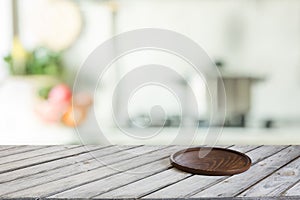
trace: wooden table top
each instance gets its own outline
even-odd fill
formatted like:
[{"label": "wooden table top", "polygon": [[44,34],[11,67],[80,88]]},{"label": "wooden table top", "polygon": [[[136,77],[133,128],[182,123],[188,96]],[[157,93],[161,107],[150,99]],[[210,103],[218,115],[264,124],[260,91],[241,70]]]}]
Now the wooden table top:
[{"label": "wooden table top", "polygon": [[64,198],[94,198],[98,199],[111,198],[188,198],[209,197],[213,198],[228,197],[261,197],[258,199],[300,199],[300,146],[233,146],[223,147],[245,152],[252,160],[252,167],[244,173],[232,176],[208,176],[194,175],[177,170],[170,165],[169,156],[176,151],[185,148],[184,146],[77,146],[0,146],[0,198],[32,198],[41,197]]}]

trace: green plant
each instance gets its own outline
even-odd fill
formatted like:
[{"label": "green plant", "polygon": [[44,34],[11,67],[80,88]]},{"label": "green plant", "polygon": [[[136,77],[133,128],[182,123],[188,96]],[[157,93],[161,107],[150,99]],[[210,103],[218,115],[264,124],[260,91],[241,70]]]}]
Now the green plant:
[{"label": "green plant", "polygon": [[48,75],[59,76],[63,73],[63,68],[61,56],[61,52],[54,52],[48,49],[43,47],[40,47],[33,50],[34,51],[27,52],[26,59],[22,62],[24,62],[23,65],[24,69],[20,71],[21,70],[16,70],[16,65],[18,64],[18,60],[14,59],[15,58],[11,54],[5,57],[4,59],[7,63],[9,67],[11,75]]},{"label": "green plant", "polygon": [[49,92],[50,92],[53,87],[54,86],[46,86],[48,87],[44,87],[40,89],[39,89],[38,93],[39,97],[45,100],[48,99]]}]

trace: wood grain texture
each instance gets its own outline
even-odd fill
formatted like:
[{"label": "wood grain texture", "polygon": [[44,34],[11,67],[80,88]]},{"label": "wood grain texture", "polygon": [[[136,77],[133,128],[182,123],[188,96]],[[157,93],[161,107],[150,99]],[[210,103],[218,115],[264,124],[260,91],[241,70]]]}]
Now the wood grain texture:
[{"label": "wood grain texture", "polygon": [[298,196],[300,199],[300,180],[298,180],[297,184],[296,184],[292,187],[282,193],[283,196]]},{"label": "wood grain texture", "polygon": [[[123,167],[123,170],[119,173],[117,173],[104,179],[80,186],[50,197],[65,198],[71,198],[75,192],[76,196],[80,198],[88,197],[88,198],[96,196],[103,193],[108,192],[119,187],[126,185],[129,183],[139,180],[167,169],[171,166],[169,162],[169,155],[173,152],[180,149],[180,147],[170,147],[156,151],[143,156],[144,158],[139,157],[127,162],[118,163],[112,167],[116,168]],[[137,163],[139,163],[139,167],[135,167]]]},{"label": "wood grain texture", "polygon": [[274,172],[273,174],[259,182],[255,185],[251,187],[238,196],[242,197],[247,197],[268,196],[278,196],[283,192],[289,188],[291,186],[300,180],[300,159],[298,158],[285,166],[282,168]]},{"label": "wood grain texture", "polygon": [[[166,197],[179,198],[188,197],[194,194],[207,188],[212,185],[217,183],[228,178],[227,176],[204,176],[194,175],[184,180],[164,188],[144,197],[147,198],[153,198]],[[236,150],[247,153],[247,155],[252,159],[253,165],[262,159],[263,159],[283,149],[285,147],[280,146],[274,148],[269,146],[255,147],[245,147],[235,146],[230,148]]]},{"label": "wood grain texture", "polygon": [[[0,158],[4,163],[0,164],[0,198],[36,198],[40,197],[63,198],[95,198],[99,199],[134,198],[162,199],[175,198],[180,198],[233,199],[243,198],[259,200],[269,200],[273,199],[284,200],[300,199],[300,146],[231,146],[230,148],[238,151],[245,152],[252,159],[253,165],[247,172],[232,176],[207,176],[195,175],[177,170],[170,165],[169,156],[173,153],[186,147],[179,146],[98,146],[94,145],[89,147],[75,146],[44,146],[40,148],[36,146],[0,146]],[[8,163],[4,158],[11,158]]]},{"label": "wood grain texture", "polygon": [[[63,178],[90,170],[94,168],[98,167],[102,164],[98,162],[88,153],[92,152],[86,152],[86,153],[79,155],[75,157],[68,157],[68,158],[49,163],[45,163],[43,167],[43,165],[32,166],[36,167],[39,172],[31,175],[20,178],[7,182],[0,187],[0,196],[38,185]],[[93,155],[98,157],[98,158],[106,156],[111,156],[112,153],[120,152],[119,148],[112,146],[112,147],[97,149],[99,150],[92,151]],[[51,170],[50,171],[49,166],[59,166],[57,165],[62,163],[66,164]],[[134,147],[127,147],[127,149],[122,147],[122,150],[132,149]],[[29,172],[33,170],[31,166],[30,168],[25,168]],[[24,176],[24,171],[22,168],[21,172]],[[66,159],[71,159],[71,162],[66,161]],[[20,174],[18,170],[11,173],[17,172]]]},{"label": "wood grain texture", "polygon": [[78,198],[90,198],[106,192],[111,191],[117,188],[132,182],[143,179],[144,178],[151,175],[168,169],[169,163],[168,159],[162,159],[143,166],[141,166],[137,169],[140,170],[145,171],[145,173],[135,173],[137,174],[125,172],[126,173],[118,173],[116,174],[100,180],[89,183],[72,189],[53,196],[50,197],[68,198],[72,198],[73,194],[75,193]]},{"label": "wood grain texture", "polygon": [[23,147],[27,145],[3,145],[1,146],[0,147],[0,151],[2,151],[15,148],[18,149]]},{"label": "wood grain texture", "polygon": [[251,159],[246,155],[242,153],[228,149],[220,148],[196,147],[184,149],[172,154],[170,159],[172,166],[178,169],[189,173],[203,175],[210,175],[214,176],[231,175],[241,173],[249,169],[251,165]]},{"label": "wood grain texture", "polygon": [[[93,157],[86,150],[82,148],[82,152],[78,153],[78,149],[73,149],[72,151],[64,152],[64,156],[59,159],[54,160],[36,165],[31,166],[14,170],[4,173],[0,174],[0,184],[6,182],[25,177],[29,176],[33,176],[36,174],[42,173],[54,169],[68,165],[72,165],[78,162],[84,161],[86,160],[93,159]],[[95,154],[99,156],[103,155],[106,152],[111,153],[109,152],[113,153],[117,151],[115,148],[111,149],[112,147],[108,147],[104,146],[104,147],[95,146],[94,148],[90,147],[91,151],[95,151]],[[106,149],[105,151],[101,151],[104,149]],[[109,148],[109,150],[108,150],[105,148]],[[65,157],[68,156],[70,157]],[[0,169],[1,171],[1,166]]]},{"label": "wood grain texture", "polygon": [[247,171],[242,174],[237,175],[233,176],[210,187],[192,196],[196,198],[201,197],[210,197],[214,196],[223,197],[230,197],[235,196],[242,192],[246,189],[258,182],[260,180],[266,177],[292,160],[299,156],[300,146],[293,146],[286,148],[275,154],[261,161],[253,166]]},{"label": "wood grain texture", "polygon": [[[91,169],[86,169],[79,173],[72,176],[67,177],[53,181],[47,182],[44,184],[40,184],[36,186],[18,191],[8,194],[4,195],[4,197],[18,197],[23,196],[27,197],[29,196],[38,197],[42,197],[51,195],[56,193],[61,192],[67,189],[87,183],[98,180],[116,173],[116,169],[111,167],[111,163],[112,164],[123,160],[126,161],[131,158],[136,157],[137,154],[146,153],[162,148],[158,146],[147,146],[145,147],[141,147],[122,151],[112,155],[108,155],[101,158],[101,163],[97,160],[92,160],[98,167]],[[91,161],[88,165],[89,166],[91,165]]]},{"label": "wood grain texture", "polygon": [[[77,155],[87,150],[82,147],[82,146],[74,145],[72,145],[68,146],[57,146],[55,151],[55,147],[51,148],[49,152],[49,148],[43,149],[40,150],[45,150],[39,155],[35,154],[35,155],[36,156],[32,157],[30,155],[23,159],[5,163],[4,164],[0,164],[0,173],[4,173],[15,170],[43,163],[51,161],[68,157],[72,155]],[[30,151],[26,153],[30,154]]]},{"label": "wood grain texture", "polygon": [[19,160],[21,160],[33,157],[40,155],[42,155],[54,152],[61,150],[55,146],[26,146],[22,148],[11,149],[7,149],[9,150],[3,152],[3,156],[0,157],[0,165],[11,162]]},{"label": "wood grain texture", "polygon": [[1,149],[1,148],[0,146],[1,155],[1,159],[7,156],[15,154],[22,153],[35,150],[37,149],[46,148],[50,146],[8,146],[5,148]]},{"label": "wood grain texture", "polygon": [[191,176],[191,174],[180,171],[174,168],[172,168],[162,172],[149,177],[147,177],[143,179],[138,181],[111,191],[100,195],[101,196],[96,196],[96,198],[139,198],[147,194],[174,183],[190,176]]},{"label": "wood grain texture", "polygon": [[[183,172],[173,168],[172,168],[165,171],[159,173],[152,176],[146,177],[140,180],[124,186],[103,194],[96,196],[96,198],[121,198],[119,197],[123,196],[126,198],[130,196],[134,198],[138,198],[142,197],[159,189],[175,183],[184,179],[191,176],[191,174]],[[139,193],[135,195],[133,195],[134,191],[139,191]],[[173,174],[177,176],[169,175]]]}]

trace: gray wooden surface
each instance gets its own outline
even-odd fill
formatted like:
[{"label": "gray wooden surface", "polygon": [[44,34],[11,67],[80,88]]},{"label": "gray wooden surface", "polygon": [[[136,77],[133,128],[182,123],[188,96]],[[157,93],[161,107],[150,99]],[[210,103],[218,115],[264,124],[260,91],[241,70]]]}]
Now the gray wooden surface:
[{"label": "gray wooden surface", "polygon": [[219,198],[280,199],[300,199],[300,146],[222,146],[243,152],[251,158],[253,163],[250,169],[244,173],[232,176],[206,176],[194,175],[177,170],[170,165],[169,156],[176,151],[186,147],[183,146],[80,146],[0,146],[0,198],[35,198],[39,197],[64,198],[149,198]]}]

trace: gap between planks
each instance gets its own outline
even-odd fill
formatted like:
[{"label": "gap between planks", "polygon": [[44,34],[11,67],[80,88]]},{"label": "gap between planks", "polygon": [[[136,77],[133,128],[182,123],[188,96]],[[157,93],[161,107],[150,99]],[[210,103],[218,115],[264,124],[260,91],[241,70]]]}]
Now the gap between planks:
[{"label": "gap between planks", "polygon": [[[103,168],[103,165],[101,165],[94,169],[92,169],[89,171],[83,171],[77,174],[67,177],[57,180],[53,180],[49,182],[47,182],[43,185],[52,185],[53,187],[59,187],[59,185],[55,183],[70,179],[70,178],[72,179],[73,177],[82,176],[82,178],[86,179],[85,175],[90,174],[91,174],[90,178],[95,178],[95,174],[96,175],[94,172],[96,169]],[[140,156],[140,155],[135,156],[129,155],[131,157],[126,156],[128,157],[127,158],[125,157],[124,156],[125,155],[130,153],[123,152],[123,156],[124,157],[116,155],[118,154],[112,154],[118,159],[113,162],[125,161],[125,162],[129,159],[130,162],[130,158],[133,158]],[[153,151],[154,148],[154,151],[158,151],[160,149],[164,149],[164,147],[160,147],[156,146],[158,147],[152,147],[152,151],[151,149],[147,149],[149,150],[143,153],[145,153]],[[72,184],[74,183],[70,182],[72,183],[65,181],[65,184],[63,184],[66,188],[66,183]],[[137,152],[143,151],[142,150],[140,146],[140,150],[134,150]],[[107,158],[115,158],[111,156],[113,155],[108,155]],[[109,172],[111,172],[115,173],[115,170],[111,170],[110,168]],[[20,190],[20,192],[25,191],[25,193],[27,188],[25,189]],[[46,189],[42,186],[41,190]],[[76,182],[81,181],[76,179],[75,179]],[[39,185],[35,186],[37,187],[41,186]],[[32,188],[28,188],[29,190]],[[94,162],[98,163],[95,161],[94,161]],[[14,195],[16,193],[15,191]],[[51,183],[54,182],[53,184]],[[61,186],[60,189],[61,191]],[[112,162],[111,164],[113,164]],[[54,183],[54,186],[53,185]]]},{"label": "gap between planks", "polygon": [[[176,151],[183,149],[185,147],[175,146],[175,149],[171,150],[166,156],[161,159],[143,166],[144,165],[133,168],[132,167],[132,171],[142,170],[143,168],[147,170],[152,169],[156,170],[151,172],[147,173],[148,171],[143,174],[142,173],[142,177],[134,177],[134,175],[130,175],[129,171],[123,173],[119,173],[109,177],[103,179],[79,186],[56,195],[50,196],[57,198],[65,198],[67,197],[72,198],[74,193],[76,194],[76,197],[92,197],[99,194],[99,193],[103,193],[108,192],[119,187],[121,187],[140,180],[160,173],[172,168],[169,162],[169,156]],[[102,183],[103,184],[100,188],[95,186]],[[95,189],[93,192],[93,196],[91,189]],[[147,159],[147,157],[144,158]]]},{"label": "gap between planks", "polygon": [[[181,182],[190,178],[194,176],[193,174],[191,174],[185,173],[188,175],[180,179],[173,182],[169,182],[169,183],[161,187],[159,187],[150,191],[146,192],[145,190],[144,194],[140,194],[139,196],[136,196],[136,198],[144,198],[142,197],[149,198],[158,198],[156,197],[149,197],[148,195],[156,192],[161,190],[162,192],[163,190],[163,189],[173,185]],[[238,150],[244,152],[246,152],[256,148],[258,147],[248,147],[242,146],[244,147],[235,146],[231,146],[230,149]],[[171,170],[175,171],[171,173],[176,173],[181,172],[174,168]],[[105,196],[103,197],[108,197],[109,196],[109,192],[108,194],[104,194]],[[202,177],[204,176],[201,176],[195,175],[195,176]],[[100,195],[96,197],[102,197],[101,195]],[[112,191],[113,193],[115,192],[113,191]],[[163,191],[162,194],[164,193]],[[163,197],[165,197],[164,195]]]},{"label": "gap between planks", "polygon": [[282,195],[280,196],[287,196],[298,195],[299,197],[300,193],[300,180],[298,180],[298,181],[286,190],[280,194]]},{"label": "gap between planks", "polygon": [[[164,195],[169,196],[171,196],[175,198],[184,198],[190,196],[208,188],[230,177],[226,176],[227,177],[221,176],[204,176],[194,175],[190,177],[189,178],[182,181],[174,184],[169,187],[163,189],[159,189],[155,192],[145,195],[142,197],[149,198],[157,198]],[[255,154],[252,156],[250,156],[253,162],[252,164],[254,164],[261,160],[255,152],[266,151],[269,151],[267,146],[258,146],[260,147],[255,147],[251,149],[245,149],[244,151],[241,149],[235,148],[235,150],[239,150],[243,152],[250,152],[250,154]],[[274,153],[278,152],[280,150],[273,150],[268,154],[264,155],[264,158],[273,154]]]},{"label": "gap between planks", "polygon": [[[113,186],[114,179],[119,178],[117,177],[122,177],[118,182],[119,185],[121,181],[125,181],[128,185],[128,181],[132,182],[136,181],[140,179],[141,178],[137,177],[128,176],[129,173],[136,172],[139,168],[139,170],[145,168],[148,172],[150,167],[151,169],[153,168],[157,170],[151,173],[143,176],[151,176],[155,174],[159,173],[167,169],[171,168],[168,157],[169,158],[170,154],[174,153],[174,151],[177,151],[183,148],[186,148],[186,146],[174,146],[174,148],[170,149],[169,148],[167,152],[165,152],[165,156],[161,156],[162,152],[161,153],[162,150],[160,149],[156,151],[160,151],[156,153],[160,153],[161,159],[159,160],[154,161],[150,162],[149,161],[147,165],[139,165],[129,168],[129,170],[123,172],[126,174],[124,178],[123,173],[117,173],[111,176],[95,181],[89,183],[83,184],[80,186],[67,190],[56,195],[51,196],[49,197],[59,198],[63,197],[64,198],[69,196],[67,195],[71,195],[68,197],[72,198],[74,193],[73,192],[75,189],[76,193],[76,197],[93,197],[89,195],[91,195],[91,191],[88,191],[88,194],[86,194],[86,188],[94,188],[96,187],[91,186],[100,182],[104,182],[106,184],[100,189],[103,191],[107,191],[111,190],[110,186]],[[78,188],[81,189],[82,193],[80,195],[78,192]],[[148,154],[145,158],[145,159],[149,159],[149,155]],[[99,193],[98,191],[94,191],[94,192]],[[156,168],[158,167],[159,169]],[[79,196],[82,195],[84,196]]]},{"label": "gap between planks", "polygon": [[[34,155],[36,156],[30,157],[30,156],[23,159],[13,161],[0,164],[0,174],[6,173],[11,171],[18,170],[24,168],[49,162],[69,157],[74,155],[78,155],[84,152],[83,150],[83,146],[75,145],[71,145],[73,146],[51,146],[55,148],[50,148],[50,152],[48,151],[45,152],[39,155]],[[41,149],[41,150],[45,150],[46,149]],[[49,148],[46,148],[47,151],[48,149]]]},{"label": "gap between planks", "polygon": [[[74,164],[74,159],[75,157],[80,158],[86,156],[84,155],[89,155],[90,151],[89,152],[83,151],[84,152],[78,154],[74,154],[74,152],[70,152],[70,157],[63,157],[63,159],[51,160],[48,162],[23,168],[0,174],[0,183],[3,183],[30,176],[47,171],[68,165]],[[104,147],[93,148],[95,149],[91,150],[92,152],[106,149],[112,146],[102,146]],[[92,159],[92,155],[88,158],[84,160],[86,160]]]},{"label": "gap between planks", "polygon": [[10,156],[16,154],[32,151],[37,149],[46,148],[50,146],[28,146],[22,145],[24,146],[10,146],[10,148],[1,148],[2,146],[0,148],[1,156],[1,160],[4,157]]},{"label": "gap between planks", "polygon": [[299,146],[290,146],[286,148],[269,157],[260,161],[260,162],[253,166],[247,171],[240,175],[236,175],[228,178],[226,181],[222,181],[206,189],[199,192],[191,197],[193,198],[202,197],[218,196],[219,197],[230,197],[235,196],[243,190],[259,180],[267,176],[272,173],[277,169],[281,167],[295,158],[298,157],[298,150]]},{"label": "gap between planks", "polygon": [[[300,175],[298,172],[300,167],[300,161],[299,156],[289,162],[288,162],[283,166],[279,168],[264,178],[258,181],[257,182],[246,189],[242,191],[238,194],[235,196],[240,197],[247,197],[268,196],[279,196],[281,195],[299,181]],[[299,177],[295,180],[294,180],[291,178],[295,178],[296,177],[294,176]],[[290,180],[285,180],[288,178]]]},{"label": "gap between planks", "polygon": [[[69,173],[76,173],[73,171],[80,170],[84,171],[86,169],[81,169],[80,163],[88,162],[96,159],[88,154],[91,153],[97,153],[98,156],[107,156],[112,153],[121,152],[119,151],[134,149],[143,146],[133,146],[123,147],[120,150],[117,146],[103,147],[98,146],[98,149],[93,149],[95,150],[87,152],[74,156],[66,158],[72,160],[69,164],[66,159],[60,160],[56,160],[53,162],[43,163],[43,169],[48,169],[48,170],[36,172],[32,175],[32,169],[28,168],[23,169],[22,175],[27,169],[28,176],[23,177],[9,181],[5,181],[8,183],[2,185],[0,189],[0,195],[4,195],[4,194],[13,192],[18,190],[17,186],[24,187],[23,190],[31,186],[32,187],[35,182],[40,179],[41,181],[48,182],[53,178],[57,178],[55,176],[59,175],[59,172],[65,171],[60,178],[64,178]],[[64,165],[49,170],[49,166],[50,167],[57,163],[60,164],[62,163]],[[74,164],[74,157],[77,161],[77,157],[81,157],[81,161]],[[41,165],[37,165],[30,168],[36,168],[38,171]],[[21,170],[17,170],[12,172],[13,173]],[[86,156],[90,156],[87,159]]]}]

